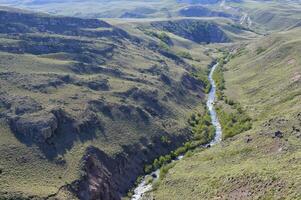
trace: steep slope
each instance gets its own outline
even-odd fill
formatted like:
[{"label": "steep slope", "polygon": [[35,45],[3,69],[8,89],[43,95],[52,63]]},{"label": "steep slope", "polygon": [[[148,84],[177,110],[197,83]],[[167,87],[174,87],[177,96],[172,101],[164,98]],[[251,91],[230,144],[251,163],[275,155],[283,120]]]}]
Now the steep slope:
[{"label": "steep slope", "polygon": [[[219,145],[210,149],[200,150],[178,162],[166,175],[154,191],[155,199],[225,199],[300,199],[301,183],[301,148],[300,144],[301,134],[301,115],[300,111],[301,93],[301,79],[300,72],[301,61],[298,55],[300,51],[300,27],[292,30],[272,35],[261,39],[247,46],[242,46],[235,52],[230,61],[224,68],[226,84],[225,96],[229,99],[239,103],[252,119],[253,123],[253,128],[230,139],[224,141]],[[221,101],[217,105],[223,105],[225,110],[230,106]]]},{"label": "steep slope", "polygon": [[154,28],[160,30],[170,32],[183,38],[191,40],[197,43],[222,43],[229,42],[230,40],[224,32],[219,28],[217,24],[198,20],[182,19],[183,20],[171,21],[152,22],[151,24]]},{"label": "steep slope", "polygon": [[[1,27],[0,44],[0,124],[1,139],[0,144],[0,197],[5,199],[28,198],[91,199],[119,199],[134,183],[138,175],[142,174],[144,165],[160,155],[168,153],[190,138],[191,134],[186,122],[190,112],[203,101],[204,83],[190,75],[197,70],[174,53],[161,48],[155,41],[141,39],[103,21],[68,17],[57,17],[41,14],[35,14],[14,9],[0,8]],[[168,138],[168,143],[161,137]]]}]

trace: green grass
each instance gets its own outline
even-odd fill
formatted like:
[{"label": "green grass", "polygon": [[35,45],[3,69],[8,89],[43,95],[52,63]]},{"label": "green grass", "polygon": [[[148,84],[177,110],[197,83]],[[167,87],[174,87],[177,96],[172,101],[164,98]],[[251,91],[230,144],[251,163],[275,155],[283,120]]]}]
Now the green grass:
[{"label": "green grass", "polygon": [[[86,4],[82,2],[71,4],[50,2],[38,5],[21,5],[28,8],[51,11],[62,14],[90,17],[120,17],[123,13],[137,9],[154,8],[155,12],[151,14],[146,14],[149,19],[135,20],[107,20],[135,35],[142,39],[139,45],[129,39],[104,37],[95,38],[70,36],[48,33],[27,34],[39,38],[50,37],[54,40],[62,39],[75,40],[69,44],[79,43],[84,50],[84,54],[68,53],[64,49],[54,53],[40,55],[0,52],[0,73],[14,72],[8,76],[1,74],[0,85],[1,94],[10,94],[13,109],[17,106],[15,101],[24,97],[29,97],[40,103],[45,113],[59,106],[75,119],[81,120],[92,101],[101,100],[116,110],[120,106],[144,107],[144,103],[127,97],[120,97],[120,93],[124,93],[135,87],[154,95],[166,112],[163,116],[152,117],[145,126],[134,118],[124,117],[118,110],[113,119],[101,113],[97,113],[104,125],[104,132],[96,131],[94,137],[85,132],[75,136],[63,133],[57,137],[56,146],[60,153],[50,161],[36,144],[23,143],[15,137],[5,120],[1,120],[0,131],[1,138],[0,143],[0,195],[13,199],[20,195],[25,197],[32,196],[45,197],[56,192],[62,186],[79,178],[81,174],[80,169],[82,156],[88,146],[94,146],[112,157],[124,151],[124,147],[141,143],[142,138],[148,141],[164,132],[177,136],[183,134],[182,130],[188,127],[187,119],[202,101],[193,91],[176,96],[182,75],[190,72],[189,65],[177,63],[148,48],[149,42],[155,42],[174,54],[180,53],[186,62],[197,70],[194,75],[204,83],[204,91],[208,92],[210,88],[207,78],[207,65],[212,62],[212,56],[220,53],[213,49],[223,46],[214,44],[200,45],[174,34],[156,30],[150,26],[151,22],[171,20],[175,21],[183,18],[165,18],[169,15],[177,16],[177,11],[184,5],[178,5],[169,0],[163,2],[155,0],[147,2],[129,1]],[[293,30],[272,35],[248,45],[251,39],[258,36],[253,30],[267,32],[263,25],[273,30],[283,29],[293,25],[301,18],[298,12],[300,5],[280,6],[279,2],[271,2],[272,9],[267,2],[247,1],[243,4],[232,4],[249,11],[254,24],[251,30],[237,25],[229,19],[213,18],[199,19],[211,23],[216,23],[234,43],[243,41],[230,63],[226,64],[224,70],[218,68],[216,75],[218,87],[224,89],[223,113],[219,114],[226,129],[224,137],[235,136],[220,145],[204,151],[189,152],[189,150],[209,141],[213,137],[207,114],[197,115],[190,121],[193,125],[194,140],[175,150],[172,154],[159,157],[156,163],[157,167],[162,166],[162,179],[155,193],[156,199],[188,199],[197,196],[201,199],[224,198],[233,199],[233,191],[252,191],[255,199],[275,199],[279,198],[296,199],[301,198],[297,191],[300,191],[300,145],[291,128],[299,123],[294,117],[300,109],[300,29]],[[261,124],[276,116],[286,118],[290,123],[284,125],[285,138],[279,141],[271,138],[268,134],[279,129],[277,122],[267,129],[261,130]],[[84,65],[90,58],[93,66],[120,70],[125,77],[102,73],[74,71],[74,64]],[[45,91],[32,90],[27,88],[49,82],[48,77],[58,77],[64,75],[69,75],[77,81],[58,86],[44,87]],[[18,35],[1,34],[0,41],[1,46],[16,46],[24,42],[34,46],[44,44],[26,40]],[[92,81],[98,82],[97,78],[109,80],[109,91],[97,91],[80,84]],[[88,53],[87,60],[75,60],[90,51],[94,52],[114,45],[115,50],[102,54]],[[187,156],[173,167],[166,165],[170,159],[188,151]],[[159,80],[162,72],[175,82],[171,87]],[[249,126],[248,116],[252,118],[253,128],[245,133],[238,134]],[[85,29],[85,31],[112,31],[112,28],[100,28],[96,30]],[[140,28],[142,26],[158,35],[144,33]],[[72,199],[69,194],[62,193],[59,199]],[[171,145],[169,137],[161,137],[161,141]],[[59,165],[54,161],[62,159],[66,161],[66,165]],[[245,138],[252,137],[252,142],[246,144]],[[7,110],[4,106],[0,105],[1,114]],[[163,11],[167,6],[169,11]],[[246,184],[251,186],[245,189]],[[173,99],[174,94],[178,99]],[[157,69],[152,71],[155,65]]]},{"label": "green grass", "polygon": [[[223,148],[219,146],[209,150],[196,153],[191,157],[177,163],[168,173],[157,189],[154,193],[156,199],[162,199],[166,200],[173,199],[193,199],[197,196],[200,199],[212,199],[221,197],[227,199],[237,198],[242,199],[246,198],[246,193],[251,192],[251,199],[264,199],[269,196],[273,199],[297,199],[301,197],[297,190],[300,188],[300,174],[297,170],[301,168],[296,162],[288,167],[286,161],[296,157],[300,157],[300,153],[291,153],[273,158],[270,156],[262,156],[262,153],[256,148],[256,144],[262,145],[263,138],[258,137],[254,143],[246,146],[244,142],[240,140],[231,143],[231,145],[227,142]],[[273,141],[265,141],[265,146]],[[284,166],[287,170],[282,170]],[[264,149],[263,145],[259,147]],[[278,185],[281,189],[279,192]]]},{"label": "green grass", "polygon": [[211,122],[210,114],[207,112],[203,113],[205,114],[200,114],[200,113],[192,115],[188,122],[192,126],[192,130],[194,135],[195,140],[199,141],[202,144],[206,144],[208,143],[214,138],[215,134],[215,129]]},{"label": "green grass", "polygon": [[[149,48],[149,42],[154,42],[154,38],[150,38],[142,33],[138,36],[142,38],[140,45],[121,36],[115,37],[100,37],[96,38],[73,36],[68,36],[63,34],[43,33],[36,32],[30,35],[41,41],[37,42],[29,37],[24,39],[25,35],[16,35],[13,40],[8,34],[1,34],[0,39],[0,83],[1,101],[4,96],[11,105],[11,110],[0,103],[1,118],[0,133],[1,137],[0,158],[0,167],[3,172],[0,175],[0,198],[5,197],[15,198],[20,195],[24,197],[33,196],[44,198],[57,192],[59,188],[80,178],[82,174],[81,169],[81,162],[87,148],[93,146],[101,150],[112,158],[120,154],[133,145],[138,145],[137,151],[143,151],[154,143],[154,138],[161,138],[164,143],[175,150],[177,141],[169,139],[185,136],[193,136],[187,128],[189,115],[205,100],[198,96],[202,91],[190,91],[181,84],[183,75],[191,73],[193,63],[201,69],[203,65],[211,62],[212,58],[203,52],[209,51],[190,41],[163,34],[155,42],[161,41],[169,37],[176,45],[170,48],[170,53],[174,53],[181,51],[190,52],[193,57],[197,57],[202,60],[188,60],[192,63],[178,63]],[[76,133],[65,131],[58,131],[52,139],[52,149],[42,150],[41,145],[35,142],[31,143],[16,136],[9,127],[6,118],[1,115],[9,112],[13,117],[17,108],[28,103],[18,101],[26,97],[33,100],[41,105],[42,111],[26,114],[29,120],[34,115],[43,113],[50,114],[53,109],[60,108],[75,122],[74,126],[84,122],[86,115],[92,112],[101,120],[101,128],[91,131],[83,131]],[[45,38],[49,38],[53,41],[62,40],[58,48],[62,45],[69,46],[51,53],[39,55],[30,53],[31,48],[41,45],[44,50],[50,45]],[[186,152],[200,143],[194,141],[175,151],[173,155],[178,155]],[[111,109],[111,115],[91,107],[93,101],[102,102],[107,109]],[[108,86],[107,90],[95,89],[89,87],[106,79]],[[7,45],[15,46],[26,52],[19,54],[2,49]],[[57,197],[62,195],[61,199],[70,199],[72,195],[65,191],[59,193]],[[149,108],[156,103],[161,106],[156,110],[163,113],[156,114]],[[173,84],[166,84],[161,78],[162,73],[171,80]],[[141,92],[135,97],[127,93],[136,88]],[[114,50],[107,50],[106,54],[96,52],[110,46],[114,46]],[[103,68],[104,72],[90,71],[89,67]],[[137,108],[141,109],[148,119],[144,120],[141,113],[135,112]],[[122,74],[108,72],[104,69],[117,70]],[[160,161],[165,164],[169,158],[163,156]],[[88,66],[88,70],[76,71],[84,66]],[[121,112],[125,108],[130,108],[131,112]],[[56,162],[62,160],[66,163],[61,165]],[[78,53],[78,48],[82,48],[84,53]],[[139,30],[127,25],[134,32]],[[52,150],[56,151],[54,155],[49,155]],[[21,44],[29,46],[24,48]],[[89,121],[86,126],[91,126]],[[39,119],[44,119],[42,115]],[[71,46],[76,44],[80,46]]]},{"label": "green grass", "polygon": [[[223,73],[225,80],[225,87],[223,101],[218,102],[216,106],[223,106],[219,112],[221,123],[226,125],[223,129],[228,128],[233,131],[223,130],[226,138],[237,131],[241,133],[229,139],[225,139],[222,143],[204,151],[196,152],[191,156],[179,161],[165,176],[153,192],[154,197],[159,200],[195,199],[195,196],[199,199],[300,199],[301,179],[300,158],[301,154],[300,137],[295,129],[300,129],[300,120],[297,116],[300,111],[300,77],[298,72],[300,68],[299,47],[300,28],[291,31],[275,34],[251,43],[246,46],[241,47],[224,67]],[[252,117],[252,128],[244,133],[244,126],[239,126],[245,123],[248,125],[248,116]],[[275,130],[283,132],[283,138],[274,137]],[[257,48],[267,49],[258,53]]]},{"label": "green grass", "polygon": [[182,52],[184,51],[180,52],[179,51],[178,56],[191,60],[193,60],[193,59],[192,55],[188,52]]}]

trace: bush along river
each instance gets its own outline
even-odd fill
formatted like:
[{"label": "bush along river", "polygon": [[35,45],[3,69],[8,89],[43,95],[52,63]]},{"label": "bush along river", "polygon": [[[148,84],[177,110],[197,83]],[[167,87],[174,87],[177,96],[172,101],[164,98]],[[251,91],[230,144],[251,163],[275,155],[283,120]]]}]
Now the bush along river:
[{"label": "bush along river", "polygon": [[[216,85],[214,79],[213,81],[213,76],[214,72],[218,66],[219,63],[216,63],[211,69],[208,78],[210,82],[211,86],[210,93],[209,91],[207,103],[207,108],[210,114],[212,125],[214,126],[215,130],[215,134],[214,139],[209,143],[201,146],[205,147],[212,146],[218,143],[222,140],[222,131],[221,126],[218,119],[214,106],[216,95]],[[160,174],[160,169],[158,169],[144,176],[138,186],[134,189],[134,193],[132,197],[131,196],[131,200],[141,200],[144,195],[148,192],[152,190],[152,183],[159,180]],[[171,162],[174,162],[183,158],[182,154],[175,159]],[[152,182],[148,181],[150,177],[154,180]]]}]

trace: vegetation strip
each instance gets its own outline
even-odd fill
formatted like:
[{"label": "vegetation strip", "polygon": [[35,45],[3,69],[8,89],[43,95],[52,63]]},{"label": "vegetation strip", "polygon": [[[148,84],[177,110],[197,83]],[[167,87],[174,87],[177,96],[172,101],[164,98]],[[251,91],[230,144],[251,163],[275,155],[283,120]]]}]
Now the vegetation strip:
[{"label": "vegetation strip", "polygon": [[[252,120],[246,113],[242,107],[239,103],[226,97],[224,91],[226,88],[224,77],[224,66],[231,57],[236,56],[224,51],[224,56],[219,60],[219,64],[213,75],[213,78],[216,84],[217,90],[216,94],[219,101],[219,104],[215,107],[222,126],[223,135],[223,139],[229,138],[248,130],[252,129]],[[225,108],[228,108],[226,113]]]}]

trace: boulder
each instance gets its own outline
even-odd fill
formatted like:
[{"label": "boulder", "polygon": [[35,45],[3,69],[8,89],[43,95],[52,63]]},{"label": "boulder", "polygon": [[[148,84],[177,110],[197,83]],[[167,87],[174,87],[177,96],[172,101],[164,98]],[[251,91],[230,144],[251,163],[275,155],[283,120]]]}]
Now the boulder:
[{"label": "boulder", "polygon": [[278,130],[279,131],[274,132],[273,138],[283,138],[283,133],[282,132]]}]

